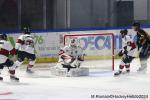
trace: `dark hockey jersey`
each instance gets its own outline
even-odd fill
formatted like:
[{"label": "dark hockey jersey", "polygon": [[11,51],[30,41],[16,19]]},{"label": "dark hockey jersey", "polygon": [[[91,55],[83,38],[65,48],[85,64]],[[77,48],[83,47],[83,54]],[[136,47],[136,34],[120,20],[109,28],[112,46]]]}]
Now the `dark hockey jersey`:
[{"label": "dark hockey jersey", "polygon": [[137,39],[136,43],[139,49],[141,46],[148,45],[146,44],[150,43],[150,35],[149,37],[148,32],[147,34],[144,30],[140,29],[139,31],[138,29],[137,35]]}]

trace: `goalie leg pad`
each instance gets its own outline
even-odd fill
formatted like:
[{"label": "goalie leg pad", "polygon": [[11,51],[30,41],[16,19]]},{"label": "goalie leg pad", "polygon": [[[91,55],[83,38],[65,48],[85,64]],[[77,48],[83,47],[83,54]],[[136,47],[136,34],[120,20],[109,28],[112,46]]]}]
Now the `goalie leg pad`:
[{"label": "goalie leg pad", "polygon": [[64,76],[62,77],[68,76],[68,73],[70,77],[75,77],[84,76],[88,76],[89,74],[89,68],[74,68],[70,69],[69,74],[66,68],[56,68],[54,67],[50,69],[52,75],[59,76]]},{"label": "goalie leg pad", "polygon": [[65,68],[58,68],[52,67],[50,70],[52,75],[59,76],[66,76],[67,74],[67,69]]},{"label": "goalie leg pad", "polygon": [[68,72],[69,72],[71,68],[76,68],[71,66],[72,65],[68,65],[62,64],[63,68],[66,68]]},{"label": "goalie leg pad", "polygon": [[71,77],[75,77],[84,76],[88,76],[89,74],[89,68],[85,68],[83,67],[81,68],[77,68],[71,69],[69,73]]}]

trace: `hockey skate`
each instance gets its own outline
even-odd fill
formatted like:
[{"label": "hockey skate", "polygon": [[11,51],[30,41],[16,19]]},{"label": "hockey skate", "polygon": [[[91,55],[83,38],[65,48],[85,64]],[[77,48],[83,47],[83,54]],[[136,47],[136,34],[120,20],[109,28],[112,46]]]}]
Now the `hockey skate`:
[{"label": "hockey skate", "polygon": [[29,68],[27,68],[26,71],[27,73],[32,74],[35,72]]},{"label": "hockey skate", "polygon": [[0,76],[0,81],[4,80],[2,79],[4,78]]},{"label": "hockey skate", "polygon": [[130,70],[127,70],[121,73],[124,75],[127,74],[127,76],[130,72]]},{"label": "hockey skate", "polygon": [[70,71],[66,73],[66,77],[71,77],[71,72]]},{"label": "hockey skate", "polygon": [[126,74],[129,74],[130,72],[130,70],[126,70]]},{"label": "hockey skate", "polygon": [[19,78],[18,78],[15,76],[10,76],[11,81],[19,82]]},{"label": "hockey skate", "polygon": [[146,72],[147,71],[147,67],[141,67],[136,71],[139,72]]},{"label": "hockey skate", "polygon": [[121,75],[122,71],[117,71],[119,72],[114,73],[114,76],[118,76]]}]

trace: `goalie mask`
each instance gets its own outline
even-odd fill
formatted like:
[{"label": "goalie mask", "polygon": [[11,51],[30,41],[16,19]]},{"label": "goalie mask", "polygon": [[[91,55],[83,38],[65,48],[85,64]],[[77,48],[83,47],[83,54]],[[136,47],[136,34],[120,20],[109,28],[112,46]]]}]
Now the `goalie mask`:
[{"label": "goalie mask", "polygon": [[71,39],[70,44],[70,46],[77,47],[78,43],[78,40],[76,39]]}]

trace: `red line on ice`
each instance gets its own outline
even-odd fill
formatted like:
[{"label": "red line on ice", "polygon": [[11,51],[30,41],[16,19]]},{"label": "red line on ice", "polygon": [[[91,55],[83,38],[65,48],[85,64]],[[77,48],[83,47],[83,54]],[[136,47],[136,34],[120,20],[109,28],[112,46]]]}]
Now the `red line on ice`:
[{"label": "red line on ice", "polygon": [[12,92],[0,92],[0,95],[7,95],[14,94]]}]

